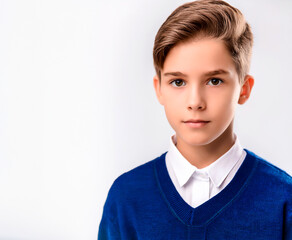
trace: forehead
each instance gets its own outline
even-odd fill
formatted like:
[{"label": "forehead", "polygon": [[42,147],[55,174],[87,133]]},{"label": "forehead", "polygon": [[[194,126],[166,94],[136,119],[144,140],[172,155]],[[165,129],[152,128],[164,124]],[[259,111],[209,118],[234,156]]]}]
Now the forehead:
[{"label": "forehead", "polygon": [[194,40],[187,42],[180,43],[171,49],[166,58],[164,64],[163,68],[162,73],[170,71],[179,71],[187,73],[191,75],[195,75],[200,74],[218,69],[222,69],[231,73],[236,72],[235,66],[231,56],[226,47],[223,41],[219,39],[206,39]]}]

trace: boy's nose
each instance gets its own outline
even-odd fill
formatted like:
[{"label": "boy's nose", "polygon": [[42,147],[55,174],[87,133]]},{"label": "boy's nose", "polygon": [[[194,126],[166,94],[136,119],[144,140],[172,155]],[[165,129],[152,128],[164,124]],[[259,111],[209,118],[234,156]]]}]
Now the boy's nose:
[{"label": "boy's nose", "polygon": [[206,107],[206,103],[204,99],[203,94],[201,90],[197,88],[192,88],[188,96],[187,104],[188,110],[204,110]]}]

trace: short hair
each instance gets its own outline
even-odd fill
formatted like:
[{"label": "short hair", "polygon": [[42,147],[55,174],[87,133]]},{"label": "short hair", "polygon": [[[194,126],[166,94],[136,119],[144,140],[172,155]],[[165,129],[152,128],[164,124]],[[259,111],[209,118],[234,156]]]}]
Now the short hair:
[{"label": "short hair", "polygon": [[168,53],[173,47],[182,42],[187,42],[198,38],[205,37],[220,39],[223,41],[229,52],[233,60],[239,79],[240,83],[243,83],[245,77],[249,71],[252,47],[253,43],[253,35],[250,26],[246,21],[242,13],[236,8],[221,0],[199,0],[187,3],[186,3],[176,8],[161,26],[156,35],[154,43],[153,52],[154,67],[160,82],[161,80],[161,71]]}]

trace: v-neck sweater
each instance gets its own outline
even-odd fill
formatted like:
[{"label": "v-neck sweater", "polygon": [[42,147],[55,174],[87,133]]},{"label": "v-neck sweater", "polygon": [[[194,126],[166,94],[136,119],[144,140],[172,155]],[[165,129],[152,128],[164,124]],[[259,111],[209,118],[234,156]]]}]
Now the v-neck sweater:
[{"label": "v-neck sweater", "polygon": [[194,208],[187,204],[178,193],[169,176],[165,162],[165,154],[124,174],[115,180],[109,192],[104,208],[102,220],[100,224],[98,239],[102,240],[107,239],[205,239],[219,240],[226,239],[254,239],[261,240],[292,239],[292,178],[285,172],[248,150],[244,149],[247,153],[246,157],[233,179],[222,191],[198,207]]}]

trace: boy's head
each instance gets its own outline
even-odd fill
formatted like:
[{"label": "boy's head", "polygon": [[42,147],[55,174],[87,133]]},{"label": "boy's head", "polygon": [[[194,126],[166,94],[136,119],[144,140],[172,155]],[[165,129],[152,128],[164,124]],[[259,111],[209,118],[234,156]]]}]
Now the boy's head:
[{"label": "boy's head", "polygon": [[209,149],[228,149],[234,141],[233,130],[233,122],[235,110],[237,103],[242,104],[249,98],[254,81],[248,73],[252,44],[252,34],[248,25],[240,12],[223,1],[205,0],[199,0],[181,6],[172,13],[161,27],[156,36],[154,48],[154,63],[157,74],[154,78],[154,86],[159,102],[164,106],[167,119],[176,133],[178,149],[183,152],[192,152],[195,146],[205,146]]},{"label": "boy's head", "polygon": [[253,40],[253,36],[250,27],[239,10],[225,2],[220,0],[200,0],[188,3],[187,3],[177,8],[167,19],[160,28],[156,36],[153,51],[154,66],[159,79],[161,82],[161,71],[163,68],[165,60],[170,50],[179,43],[190,41],[203,38],[214,38],[223,40],[223,41],[231,56],[235,65],[239,78],[240,83],[243,83],[244,77],[248,74],[250,62]]}]

